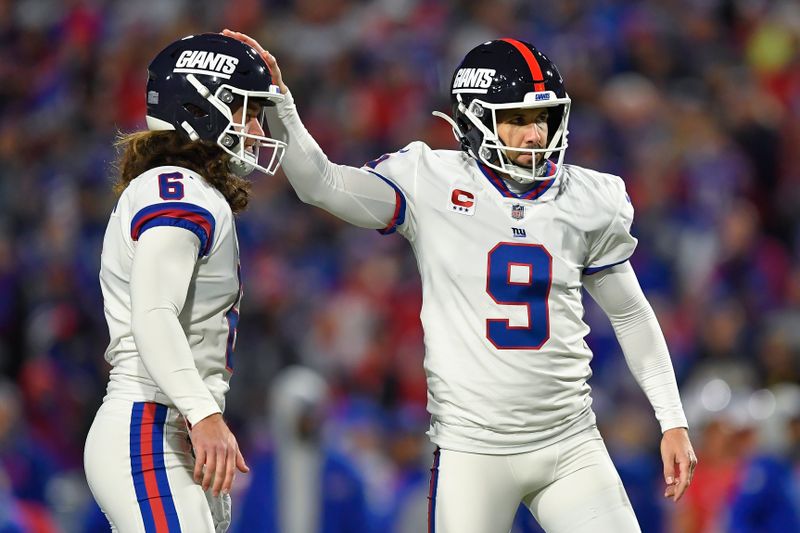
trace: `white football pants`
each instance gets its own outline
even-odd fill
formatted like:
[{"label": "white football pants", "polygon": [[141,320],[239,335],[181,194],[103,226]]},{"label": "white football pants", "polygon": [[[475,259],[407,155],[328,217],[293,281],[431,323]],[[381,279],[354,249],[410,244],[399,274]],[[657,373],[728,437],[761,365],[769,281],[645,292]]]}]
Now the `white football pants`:
[{"label": "white football pants", "polygon": [[593,427],[556,444],[531,452],[509,455],[490,455],[459,452],[441,449],[436,452],[432,472],[429,511],[429,533],[509,533],[519,503],[524,502],[546,533],[641,533],[628,497],[597,429]]},{"label": "white football pants", "polygon": [[88,435],[84,451],[84,467],[91,492],[108,519],[115,533],[213,533],[215,529],[210,508],[202,487],[194,482],[192,475],[194,461],[185,423],[177,410],[157,403],[111,399],[105,401],[98,411]]}]

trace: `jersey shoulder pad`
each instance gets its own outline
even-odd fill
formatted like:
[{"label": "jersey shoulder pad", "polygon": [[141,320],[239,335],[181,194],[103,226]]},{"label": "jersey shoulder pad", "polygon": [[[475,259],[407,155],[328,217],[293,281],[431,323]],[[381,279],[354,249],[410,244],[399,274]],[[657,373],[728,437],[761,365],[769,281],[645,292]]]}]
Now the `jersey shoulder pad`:
[{"label": "jersey shoulder pad", "polygon": [[630,233],[634,212],[623,181],[620,177],[614,175],[569,165],[566,188],[574,219],[586,233],[588,247],[584,265],[584,274],[591,274],[625,261],[633,254],[638,241]]},{"label": "jersey shoulder pad", "polygon": [[135,241],[148,229],[162,225],[182,227],[196,234],[201,241],[200,254],[207,255],[210,251],[218,222],[230,212],[230,208],[221,193],[197,173],[183,167],[158,167],[147,171],[131,181],[123,196],[127,196],[127,213],[130,218],[131,239]]},{"label": "jersey shoulder pad", "polygon": [[584,205],[586,212],[604,212],[610,215],[615,214],[620,208],[624,201],[630,204],[630,199],[627,194],[624,181],[618,176],[572,165],[567,165],[567,181],[566,192],[577,202]]},{"label": "jersey shoulder pad", "polygon": [[183,167],[169,166],[163,166],[148,170],[132,180],[125,192],[129,194],[137,203],[156,203],[176,201],[196,203],[210,207],[215,207],[220,201],[226,203],[223,195],[197,172]]}]

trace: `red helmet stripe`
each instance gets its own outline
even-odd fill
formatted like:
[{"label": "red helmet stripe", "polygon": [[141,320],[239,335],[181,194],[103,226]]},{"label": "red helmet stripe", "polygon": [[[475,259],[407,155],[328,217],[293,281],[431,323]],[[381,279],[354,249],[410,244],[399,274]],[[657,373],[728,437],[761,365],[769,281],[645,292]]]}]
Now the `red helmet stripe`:
[{"label": "red helmet stripe", "polygon": [[521,42],[513,39],[503,38],[501,40],[510,44],[516,48],[526,61],[530,69],[532,77],[534,81],[534,90],[538,92],[545,91],[544,78],[538,62],[530,49]]}]

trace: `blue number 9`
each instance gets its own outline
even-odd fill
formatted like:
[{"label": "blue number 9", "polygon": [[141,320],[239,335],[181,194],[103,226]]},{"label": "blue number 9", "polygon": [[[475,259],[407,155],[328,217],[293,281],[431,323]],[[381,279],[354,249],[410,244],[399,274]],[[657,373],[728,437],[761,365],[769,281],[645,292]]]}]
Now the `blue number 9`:
[{"label": "blue number 9", "polygon": [[[497,349],[522,349],[539,350],[549,338],[549,312],[548,299],[552,281],[552,257],[543,246],[534,244],[500,243],[488,253],[487,292],[496,303],[503,305],[523,305],[527,308],[528,326],[511,326],[508,319],[487,319],[486,324],[487,337]],[[518,273],[523,274],[512,280],[512,267],[516,267]]]}]

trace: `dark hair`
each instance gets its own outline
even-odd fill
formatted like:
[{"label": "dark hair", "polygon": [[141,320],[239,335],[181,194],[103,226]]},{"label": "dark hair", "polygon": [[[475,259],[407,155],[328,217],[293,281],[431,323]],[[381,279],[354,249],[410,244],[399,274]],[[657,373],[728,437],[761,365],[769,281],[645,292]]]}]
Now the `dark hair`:
[{"label": "dark hair", "polygon": [[238,213],[244,210],[248,204],[250,189],[250,182],[228,171],[229,156],[217,145],[208,141],[190,141],[175,131],[144,131],[127,134],[120,134],[115,143],[119,155],[116,162],[118,176],[113,185],[114,192],[119,196],[132,180],[147,170],[159,166],[180,166],[196,172],[223,194],[234,213]]}]

